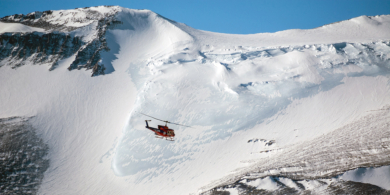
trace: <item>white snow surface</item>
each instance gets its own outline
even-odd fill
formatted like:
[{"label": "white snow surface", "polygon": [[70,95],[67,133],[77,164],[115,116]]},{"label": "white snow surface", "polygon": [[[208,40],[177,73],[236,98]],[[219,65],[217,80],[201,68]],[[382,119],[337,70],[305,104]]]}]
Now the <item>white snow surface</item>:
[{"label": "white snow surface", "polygon": [[[337,129],[367,115],[368,111],[380,109],[390,104],[390,42],[390,16],[361,17],[309,30],[288,30],[279,32],[248,35],[232,35],[202,31],[174,22],[147,10],[134,10],[118,7],[100,7],[54,11],[52,23],[80,27],[71,32],[78,36],[88,37],[95,32],[91,22],[84,14],[91,11],[98,18],[112,12],[123,23],[107,31],[106,38],[110,52],[102,55],[103,62],[112,64],[114,71],[103,76],[91,77],[87,71],[67,71],[73,57],[62,60],[54,71],[48,71],[48,65],[29,64],[12,70],[7,61],[0,62],[0,118],[15,116],[33,117],[30,121],[50,147],[50,166],[45,175],[38,193],[45,194],[178,194],[199,193],[213,186],[209,184],[229,175],[238,169],[250,166],[260,159],[271,159],[282,154],[289,147],[300,145]],[[192,128],[170,125],[175,130],[176,140],[172,142],[155,138],[153,133],[146,129],[144,120],[149,119],[138,112],[146,113],[157,118],[191,126]],[[34,28],[26,28],[12,27],[13,32],[26,32]],[[256,185],[272,188],[272,184],[265,180]],[[163,123],[152,119],[150,126]],[[271,145],[266,145],[272,140],[276,141]]]},{"label": "white snow surface", "polygon": [[258,189],[264,189],[269,191],[273,191],[279,188],[278,187],[276,183],[270,177],[266,177],[264,178],[263,178],[251,181],[246,182],[246,184],[257,188]]},{"label": "white snow surface", "polygon": [[273,47],[294,45],[315,44],[322,44],[344,42],[362,42],[384,40],[388,40],[390,28],[390,15],[368,16],[363,15],[359,17],[326,25],[313,29],[304,30],[300,29],[294,29],[276,32],[274,33],[264,33],[244,35],[238,35],[210,32],[193,29],[192,28],[182,24],[177,24],[184,30],[195,37],[196,37],[197,41],[205,45],[210,45],[217,46],[220,48],[224,48],[237,46],[241,46],[264,47],[269,46]]},{"label": "white snow surface", "polygon": [[364,183],[369,183],[380,187],[387,190],[390,190],[390,166],[382,166],[384,167],[375,168],[371,167],[367,168],[359,168],[354,170],[348,171],[338,178],[344,180],[348,181],[352,181]]},{"label": "white snow surface", "polygon": [[28,32],[43,32],[46,30],[39,28],[27,26],[19,23],[8,23],[0,22],[0,34],[8,32],[12,33],[15,32],[23,32],[21,33]]}]

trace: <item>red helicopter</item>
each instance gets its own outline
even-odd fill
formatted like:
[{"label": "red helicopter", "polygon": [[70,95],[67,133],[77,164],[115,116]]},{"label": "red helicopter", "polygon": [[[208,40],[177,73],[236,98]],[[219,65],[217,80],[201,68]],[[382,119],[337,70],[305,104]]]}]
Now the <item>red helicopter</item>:
[{"label": "red helicopter", "polygon": [[189,126],[183,125],[166,121],[159,119],[153,117],[142,113],[139,114],[141,114],[149,117],[160,121],[165,122],[165,125],[158,125],[158,128],[150,127],[147,122],[152,120],[145,120],[146,124],[146,128],[154,132],[156,136],[156,138],[159,138],[164,139],[164,138],[169,141],[174,141],[174,138],[175,134],[173,129],[169,129],[167,125],[167,123],[183,126],[192,128]]}]

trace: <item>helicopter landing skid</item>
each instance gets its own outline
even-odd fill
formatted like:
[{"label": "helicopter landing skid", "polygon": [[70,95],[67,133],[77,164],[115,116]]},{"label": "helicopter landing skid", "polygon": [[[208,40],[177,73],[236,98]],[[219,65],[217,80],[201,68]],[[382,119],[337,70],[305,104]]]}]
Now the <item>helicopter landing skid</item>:
[{"label": "helicopter landing skid", "polygon": [[[166,140],[169,141],[176,141],[172,138],[165,138]],[[155,136],[155,137],[160,139],[164,139],[164,138],[163,136]]]}]

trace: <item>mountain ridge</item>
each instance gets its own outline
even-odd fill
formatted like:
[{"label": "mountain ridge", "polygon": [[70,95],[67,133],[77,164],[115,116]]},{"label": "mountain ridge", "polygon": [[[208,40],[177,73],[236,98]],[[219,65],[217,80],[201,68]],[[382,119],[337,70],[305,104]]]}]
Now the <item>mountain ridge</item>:
[{"label": "mountain ridge", "polygon": [[[1,34],[0,40],[4,42],[1,46],[4,52],[13,56],[14,60],[6,59],[15,68],[24,64],[22,60],[31,57],[36,62],[50,64],[49,70],[53,70],[57,65],[58,60],[76,54],[74,62],[69,66],[69,70],[80,69],[91,70],[91,76],[96,76],[110,73],[115,70],[109,62],[102,63],[101,55],[110,50],[105,39],[105,33],[110,29],[122,29],[123,21],[117,17],[124,13],[128,14],[121,19],[132,17],[137,18],[137,14],[147,13],[154,17],[158,17],[170,23],[189,35],[195,40],[198,48],[207,45],[229,48],[235,45],[271,47],[283,45],[312,44],[326,43],[353,42],[357,39],[361,39],[369,34],[370,39],[364,38],[367,41],[374,41],[390,39],[387,32],[390,31],[390,15],[374,16],[373,17],[363,16],[322,26],[314,29],[304,30],[296,29],[281,31],[274,33],[263,33],[244,35],[232,35],[198,30],[186,25],[166,18],[149,10],[134,10],[117,6],[96,6],[98,7],[81,8],[66,10],[34,12],[24,15],[17,14],[1,18],[0,22],[11,24],[20,24],[39,29],[42,33],[51,35],[40,36],[36,36],[37,34],[25,32],[21,32],[17,36],[22,37],[22,42],[15,42],[10,41],[10,34]],[[66,48],[72,48],[66,51],[67,55],[60,54],[62,50],[45,53],[42,47],[50,47],[55,43],[50,43],[50,39],[44,37],[63,37],[56,42],[63,42],[62,45],[67,44]],[[50,44],[43,45],[39,48],[31,48],[27,46],[23,46],[23,41],[28,42],[32,42],[31,37],[36,40],[46,41]],[[351,26],[360,31],[355,33],[340,31],[340,26]],[[376,34],[366,32],[373,27],[377,27]],[[25,56],[22,54],[30,54],[38,51],[39,56]],[[369,27],[363,28],[359,28],[359,22]],[[58,57],[49,59],[50,54]],[[341,37],[335,41],[333,37]],[[76,46],[72,46],[72,42],[76,42]],[[129,29],[135,30],[130,24]],[[17,51],[12,51],[15,46]],[[382,30],[379,26],[385,26]],[[339,33],[334,35],[333,31]],[[73,39],[71,42],[67,37]],[[5,59],[4,55],[0,61]],[[317,37],[324,37],[318,40]],[[65,37],[60,35],[65,33]],[[235,40],[241,40],[236,43]],[[351,39],[346,41],[346,38]]]},{"label": "mountain ridge", "polygon": [[[132,10],[116,6],[98,6],[100,7],[85,8],[70,10],[35,12],[25,15],[13,15],[4,17],[0,19],[1,22],[12,23],[18,23],[36,28],[42,28],[46,29],[39,34],[33,32],[9,33],[4,33],[0,34],[1,48],[6,54],[0,61],[12,55],[11,59],[5,59],[15,68],[24,64],[19,59],[33,58],[36,63],[50,63],[49,70],[53,70],[57,65],[58,60],[75,55],[75,59],[68,69],[70,70],[81,69],[92,70],[92,76],[104,75],[113,71],[112,65],[102,63],[101,55],[111,49],[107,45],[105,37],[106,31],[124,23],[116,18],[126,12],[128,18],[134,17],[143,20],[145,20],[135,15],[146,13],[146,17],[153,15],[152,18],[158,15],[148,10]],[[63,51],[63,49],[45,52],[57,44],[68,46],[70,50]],[[32,48],[24,43],[35,42],[38,40],[41,44],[46,42],[49,44],[44,44],[37,48]],[[11,36],[16,37],[21,37],[20,41],[12,39]],[[49,37],[57,37],[62,37],[53,41]],[[34,53],[38,53],[38,56],[34,56],[28,55]],[[51,60],[49,56],[58,56]],[[135,30],[130,24],[129,29]],[[140,23],[147,23],[147,19]],[[63,53],[68,53],[68,55],[63,55]],[[26,56],[22,55],[28,53]]]}]

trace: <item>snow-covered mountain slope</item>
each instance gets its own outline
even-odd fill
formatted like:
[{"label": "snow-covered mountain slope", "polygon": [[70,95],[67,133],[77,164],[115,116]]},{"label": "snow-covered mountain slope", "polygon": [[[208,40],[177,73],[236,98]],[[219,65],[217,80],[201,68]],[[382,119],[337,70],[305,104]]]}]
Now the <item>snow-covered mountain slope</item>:
[{"label": "snow-covered mountain slope", "polygon": [[[333,177],[349,170],[362,167],[389,165],[390,153],[389,143],[390,63],[390,16],[360,17],[309,30],[289,30],[280,32],[249,35],[231,35],[201,31],[170,20],[148,10],[133,10],[116,6],[101,6],[82,9],[38,12],[1,18],[0,51],[0,118],[23,117],[49,147],[48,158],[50,163],[39,186],[39,194],[178,194],[203,193],[248,178],[252,179],[281,176],[291,179],[313,179]],[[176,135],[174,142],[158,139],[145,126],[144,120],[151,119],[138,113],[144,113],[161,119],[192,126],[192,128],[171,125]],[[152,120],[149,125],[154,126],[162,123]],[[92,74],[82,68],[92,69]],[[379,109],[381,114],[371,114]]]},{"label": "snow-covered mountain slope", "polygon": [[[11,32],[2,34],[0,38],[2,54],[0,60],[5,61],[10,65],[17,67],[23,65],[32,61],[35,64],[51,64],[50,71],[56,68],[59,60],[75,55],[74,60],[68,67],[69,70],[85,68],[92,69],[92,76],[102,75],[113,71],[112,65],[102,61],[101,55],[109,51],[105,37],[106,30],[122,22],[115,20],[115,14],[121,9],[118,7],[111,7],[101,6],[87,9],[65,10],[56,11],[34,12],[26,15],[17,15],[7,16],[0,19],[2,27],[6,27],[1,32]],[[37,33],[34,29],[38,29],[41,33]],[[22,24],[15,24],[16,22]]]},{"label": "snow-covered mountain slope", "polygon": [[197,41],[205,45],[211,45],[221,47],[247,46],[258,47],[271,47],[295,45],[316,44],[325,44],[343,42],[365,42],[383,40],[387,40],[389,35],[390,27],[389,28],[390,19],[390,15],[383,15],[379,16],[362,16],[348,20],[342,21],[312,29],[307,30],[295,29],[282,31],[274,33],[264,33],[245,35],[236,35],[210,32],[197,30],[182,24],[177,24],[182,29],[197,38]]}]

